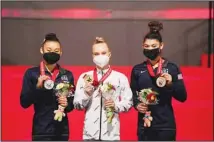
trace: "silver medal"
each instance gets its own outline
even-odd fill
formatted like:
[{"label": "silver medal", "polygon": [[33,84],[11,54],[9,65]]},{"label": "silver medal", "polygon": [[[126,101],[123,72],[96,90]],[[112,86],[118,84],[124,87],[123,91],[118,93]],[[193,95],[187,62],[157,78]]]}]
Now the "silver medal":
[{"label": "silver medal", "polygon": [[54,81],[49,79],[44,82],[44,87],[48,90],[49,90],[53,89],[54,85]]},{"label": "silver medal", "polygon": [[166,79],[163,77],[158,77],[156,81],[157,86],[160,87],[164,87],[166,84]]}]

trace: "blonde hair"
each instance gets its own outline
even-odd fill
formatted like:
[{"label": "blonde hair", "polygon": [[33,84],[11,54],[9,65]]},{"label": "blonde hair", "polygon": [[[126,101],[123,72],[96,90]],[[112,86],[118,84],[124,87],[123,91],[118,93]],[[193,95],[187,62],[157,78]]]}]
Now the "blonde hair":
[{"label": "blonde hair", "polygon": [[96,37],[94,41],[94,44],[105,43],[106,43],[103,37]]},{"label": "blonde hair", "polygon": [[108,45],[104,39],[103,37],[96,37],[94,41],[93,45],[97,44],[104,43],[107,45],[109,52],[112,50],[108,47]]}]

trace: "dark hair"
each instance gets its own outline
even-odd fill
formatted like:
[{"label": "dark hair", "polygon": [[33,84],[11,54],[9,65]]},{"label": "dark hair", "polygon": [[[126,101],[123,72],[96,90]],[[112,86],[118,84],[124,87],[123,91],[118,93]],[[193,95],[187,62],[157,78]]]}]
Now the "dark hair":
[{"label": "dark hair", "polygon": [[55,41],[60,43],[60,42],[55,33],[49,33],[45,35],[45,38],[42,44],[43,45],[48,41]]},{"label": "dark hair", "polygon": [[103,37],[96,37],[94,41],[94,44],[105,43],[106,43]]},{"label": "dark hair", "polygon": [[150,27],[150,32],[146,34],[145,38],[144,36],[144,41],[147,39],[155,39],[159,41],[160,42],[162,42],[162,37],[160,33],[160,32],[163,28],[163,24],[157,21],[152,21],[148,23],[149,29]]}]

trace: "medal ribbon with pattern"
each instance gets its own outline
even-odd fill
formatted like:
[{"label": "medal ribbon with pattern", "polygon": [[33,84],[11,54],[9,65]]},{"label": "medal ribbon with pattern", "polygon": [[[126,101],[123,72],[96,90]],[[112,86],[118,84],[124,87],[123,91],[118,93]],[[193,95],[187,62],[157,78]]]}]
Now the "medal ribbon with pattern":
[{"label": "medal ribbon with pattern", "polygon": [[147,68],[150,75],[150,76],[155,77],[159,76],[160,74],[161,76],[161,73],[163,61],[161,57],[158,64],[158,68],[156,74],[155,73],[153,70],[152,66],[149,60],[147,60]]},{"label": "medal ribbon with pattern", "polygon": [[99,84],[103,83],[110,74],[111,74],[112,70],[110,67],[107,72],[103,75],[101,79],[98,81],[97,72],[97,68],[95,68],[93,72],[93,77],[96,82],[99,82]]},{"label": "medal ribbon with pattern", "polygon": [[[51,80],[54,82],[59,72],[59,68],[56,66],[53,70],[53,74],[51,76]],[[41,61],[40,64],[40,75],[45,75],[45,66],[43,61]]]}]

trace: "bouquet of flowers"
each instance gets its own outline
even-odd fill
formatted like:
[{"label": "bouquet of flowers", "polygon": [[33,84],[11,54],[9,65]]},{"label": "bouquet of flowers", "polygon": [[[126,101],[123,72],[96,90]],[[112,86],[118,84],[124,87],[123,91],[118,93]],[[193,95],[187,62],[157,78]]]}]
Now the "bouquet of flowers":
[{"label": "bouquet of flowers", "polygon": [[[56,96],[61,97],[71,97],[74,93],[75,89],[73,85],[68,82],[62,82],[58,84],[57,84],[55,89],[56,93]],[[64,114],[65,107],[60,105],[58,105],[58,109],[53,112],[55,113],[54,120],[60,121],[58,122],[62,121],[62,118],[65,117],[65,112]]]},{"label": "bouquet of flowers", "polygon": [[[116,89],[115,88],[112,84],[108,83],[103,84],[100,88],[100,92],[102,93],[102,97],[107,100],[111,99],[113,94],[114,93]],[[110,123],[111,123],[114,116],[114,108],[110,107],[111,108],[106,108],[106,112],[107,122]]]},{"label": "bouquet of flowers", "polygon": [[83,77],[84,81],[88,83],[92,83],[92,87],[93,85],[96,89],[99,85],[99,82],[95,81],[92,76],[85,74]]},{"label": "bouquet of flowers", "polygon": [[[158,100],[157,97],[158,93],[154,91],[150,88],[146,89],[143,89],[139,92],[137,92],[139,101],[140,101],[145,104],[148,105],[154,105],[158,104]],[[144,127],[149,127],[151,126],[151,122],[153,119],[151,115],[151,111],[147,111],[145,114],[144,119],[143,117],[144,121]]]}]

